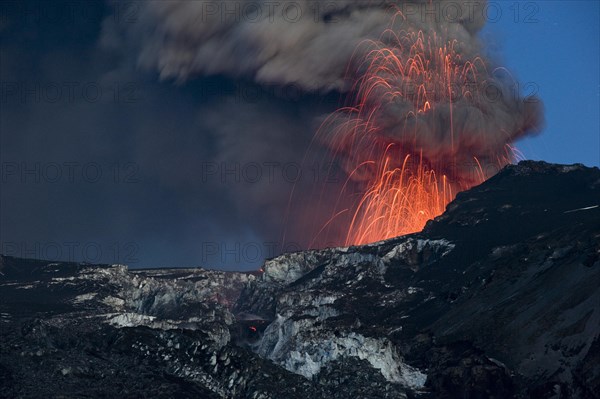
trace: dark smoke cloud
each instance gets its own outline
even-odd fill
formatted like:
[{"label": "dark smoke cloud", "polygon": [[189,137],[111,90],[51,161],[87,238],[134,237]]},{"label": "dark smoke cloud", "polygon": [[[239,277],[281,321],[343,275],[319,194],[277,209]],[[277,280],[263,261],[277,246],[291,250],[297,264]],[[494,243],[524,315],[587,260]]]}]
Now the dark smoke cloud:
[{"label": "dark smoke cloud", "polygon": [[376,39],[388,25],[393,14],[398,11],[403,12],[405,29],[419,29],[444,32],[460,41],[465,46],[478,46],[473,35],[484,25],[483,2],[459,1],[440,1],[433,4],[426,0],[412,2],[375,0],[313,0],[261,2],[229,0],[193,1],[178,0],[169,2],[157,1],[134,3],[131,14],[135,16],[135,22],[121,24],[128,42],[135,50],[135,56],[140,67],[158,70],[162,79],[186,80],[195,75],[223,74],[248,77],[264,84],[296,84],[308,90],[346,90],[345,70],[358,44],[365,39]]},{"label": "dark smoke cloud", "polygon": [[[263,2],[231,1],[159,1],[141,2],[77,3],[75,18],[63,17],[39,25],[36,12],[9,12],[2,25],[2,81],[36,85],[95,82],[110,94],[115,84],[135,83],[137,100],[132,103],[116,102],[106,94],[101,101],[90,103],[79,96],[73,101],[20,101],[12,95],[2,106],[2,161],[34,163],[97,162],[107,171],[112,164],[134,162],[139,182],[122,186],[104,178],[98,184],[59,182],[55,184],[24,184],[12,178],[1,187],[1,241],[29,245],[72,241],[100,243],[105,251],[115,241],[123,245],[134,241],[139,247],[134,266],[203,265],[232,269],[258,266],[260,260],[228,255],[205,257],[203,243],[213,243],[231,250],[237,244],[280,242],[286,224],[288,240],[305,247],[334,209],[345,206],[335,201],[346,176],[338,174],[326,180],[331,141],[312,141],[321,122],[338,108],[339,94],[350,96],[351,82],[363,72],[360,61],[368,47],[362,41],[378,39],[396,11],[403,10],[402,29],[420,29],[460,41],[464,55],[482,52],[477,33],[485,22],[480,10],[465,2],[459,18],[444,18],[444,9],[451,14],[456,2],[435,2],[430,16],[422,14],[429,2],[364,1],[358,0],[320,1],[294,1]],[[490,110],[467,103],[459,108],[462,147],[498,146],[528,132],[538,121],[519,98]],[[436,128],[447,118],[442,105],[436,118],[418,121],[424,141],[420,144],[432,158],[444,156],[447,137]],[[381,140],[403,142],[402,132],[397,129],[407,104],[389,104],[378,116]],[[259,164],[263,175],[258,181],[221,175],[221,169],[242,168],[250,164]],[[473,132],[499,118],[505,131],[487,138]],[[302,179],[296,181],[282,174],[282,166],[306,164]],[[49,2],[28,1],[24,7],[47,9]],[[217,167],[215,174],[202,175],[208,164]],[[274,179],[268,178],[269,165],[276,164]],[[74,3],[68,0],[59,4],[68,12]],[[261,14],[253,14],[251,4],[258,6]],[[307,212],[286,212],[299,206]],[[269,249],[262,257],[276,255]]]},{"label": "dark smoke cloud", "polygon": [[303,1],[264,2],[226,1],[180,1],[136,3],[137,18],[135,23],[125,27],[127,40],[136,50],[137,61],[141,67],[158,70],[163,79],[173,78],[181,81],[196,75],[225,74],[237,77],[241,76],[253,79],[260,83],[296,84],[306,89],[340,89],[345,87],[344,72],[348,61],[358,42],[363,39],[378,36],[388,17],[388,13],[382,6],[384,2],[346,0],[333,2]]},{"label": "dark smoke cloud", "polygon": [[[282,215],[292,184],[278,173],[272,181],[265,178],[254,184],[246,180],[237,172],[222,179],[220,172],[206,177],[202,172],[209,164],[221,169],[243,168],[246,162],[301,162],[304,143],[311,139],[313,111],[320,108],[316,98],[302,95],[286,100],[279,98],[253,83],[222,78],[196,79],[181,86],[158,82],[154,73],[141,73],[125,42],[119,42],[118,31],[111,39],[108,26],[116,18],[98,3],[69,1],[58,4],[58,13],[49,2],[14,3],[15,9],[2,10],[3,18],[1,51],[2,105],[0,124],[2,188],[0,192],[0,252],[8,255],[94,262],[121,262],[136,266],[184,266],[200,265],[231,269],[258,268],[262,258],[277,254],[270,243],[280,240]],[[83,165],[97,166],[102,172],[102,178],[92,181],[81,175]],[[86,86],[98,88],[102,94],[93,100],[85,99],[81,89]],[[62,178],[52,180],[42,176],[45,171],[55,172],[59,168]],[[239,249],[260,247],[261,253],[247,255]],[[70,180],[67,164],[74,165],[75,176]],[[271,151],[276,138],[281,142],[279,151]],[[76,86],[72,99],[66,87]],[[120,178],[114,179],[115,168],[119,168]],[[218,249],[206,255],[206,247]]]},{"label": "dark smoke cloud", "polygon": [[[402,59],[406,59],[408,47],[400,48],[391,35],[381,36],[387,27],[402,34],[422,31],[427,41],[433,38],[441,45],[454,42],[462,63],[486,54],[478,35],[485,22],[487,2],[457,1],[385,1],[365,0],[253,2],[227,1],[209,1],[191,2],[183,1],[151,2],[136,5],[137,22],[117,28],[140,67],[158,72],[161,78],[181,82],[191,79],[195,76],[220,75],[250,79],[261,85],[294,85],[307,92],[349,91],[352,83],[365,73],[364,55],[376,48],[389,47]],[[365,104],[366,111],[375,110],[368,124],[375,127],[382,145],[396,142],[405,153],[422,154],[425,159],[449,175],[463,172],[464,165],[472,165],[475,156],[483,165],[497,163],[497,157],[506,151],[506,146],[526,135],[539,132],[543,121],[542,103],[536,98],[522,99],[514,89],[516,81],[508,79],[491,60],[482,59],[484,66],[471,90],[482,93],[478,98],[464,96],[450,100],[442,96],[431,100],[433,111],[414,116],[415,105],[411,99],[399,99],[379,104]],[[319,138],[324,146],[337,150],[346,138],[335,128],[335,124],[365,117],[351,113],[333,122],[329,132],[321,132]],[[256,149],[257,144],[229,129],[231,147],[248,145]],[[285,140],[271,136],[261,137],[278,152],[287,153]],[[413,81],[382,76],[395,87],[406,89]],[[360,161],[353,150],[342,155],[350,170]],[[261,160],[264,150],[256,150],[256,157]],[[348,105],[355,106],[357,101],[349,100]],[[369,97],[383,98],[383,93]]]},{"label": "dark smoke cloud", "polygon": [[[477,34],[485,22],[485,2],[459,1],[359,1],[355,0],[258,2],[220,1],[183,1],[136,3],[138,17],[135,23],[127,24],[123,33],[132,47],[137,61],[141,67],[158,71],[163,79],[187,80],[196,75],[222,74],[253,79],[260,84],[294,84],[305,90],[347,90],[352,80],[363,73],[362,55],[374,47],[365,44],[365,40],[377,40],[385,28],[389,27],[393,14],[399,13],[391,29],[398,32],[424,32],[426,38],[436,37],[441,44],[456,40],[459,53],[465,62],[484,52]],[[452,101],[456,147],[449,154],[450,136],[447,132],[450,125],[450,104],[442,100],[436,104],[435,111],[415,119],[407,117],[415,106],[411,101],[396,101],[385,104],[376,117],[383,134],[403,146],[423,150],[428,158],[434,159],[461,154],[483,157],[533,131],[539,130],[542,119],[540,101],[525,101],[512,91],[509,83],[495,76],[495,66],[487,62],[487,72],[478,77],[477,90],[493,89],[501,93],[485,96],[477,102],[465,97]],[[409,142],[405,137],[413,137],[417,130],[417,142]],[[400,87],[411,83],[398,81]],[[391,48],[400,53],[407,49]]]}]

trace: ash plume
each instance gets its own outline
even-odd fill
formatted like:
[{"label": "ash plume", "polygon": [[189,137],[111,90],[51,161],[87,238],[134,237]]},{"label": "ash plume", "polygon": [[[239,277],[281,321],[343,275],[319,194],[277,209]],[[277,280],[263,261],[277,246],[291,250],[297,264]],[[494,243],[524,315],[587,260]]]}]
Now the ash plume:
[{"label": "ash plume", "polygon": [[[509,145],[527,135],[539,132],[543,123],[543,105],[537,98],[521,98],[512,77],[486,56],[484,46],[477,34],[485,24],[485,2],[459,1],[404,1],[366,0],[251,2],[227,0],[201,1],[180,1],[133,3],[134,21],[106,20],[103,43],[119,47],[143,69],[157,72],[161,79],[181,83],[203,76],[222,76],[249,81],[266,86],[294,86],[302,92],[318,96],[333,92],[343,94],[349,107],[340,113],[316,107],[314,113],[304,112],[302,116],[312,120],[302,132],[294,131],[309,141],[320,122],[325,121],[317,140],[322,149],[336,152],[349,176],[353,166],[367,159],[355,150],[362,142],[356,138],[356,129],[347,129],[347,125],[356,125],[372,136],[370,143],[381,144],[379,151],[390,143],[397,145],[401,154],[418,154],[428,163],[449,176],[464,175],[475,159],[483,165],[493,164]],[[411,43],[404,40],[419,36],[435,51],[419,60],[434,69],[440,66],[435,54],[436,47],[452,46],[455,55],[450,62],[457,72],[477,62],[477,75],[451,82],[453,86],[428,87],[427,109],[417,112],[423,105],[418,93],[420,81],[413,76],[389,75],[385,64],[375,76],[387,84],[373,87],[367,96],[360,97],[361,80],[369,73],[369,54],[384,49],[404,63],[411,60]],[[251,147],[257,161],[266,160],[274,154],[290,154],[296,151],[295,140],[285,140],[286,120],[284,114],[279,118],[266,117],[255,122],[251,134],[228,123],[224,130],[216,122],[214,129],[219,140],[229,143],[226,151],[214,155],[216,160],[225,160]],[[261,189],[262,182],[250,189],[250,197],[257,208],[284,209],[286,201],[283,195],[275,205],[271,189]],[[264,116],[278,108],[259,105],[250,107]],[[390,94],[398,91],[404,94],[390,99]],[[215,115],[228,114],[225,110],[215,110]],[[276,119],[277,126],[268,125],[267,121]],[[464,90],[467,80],[470,86]]]},{"label": "ash plume", "polygon": [[[251,2],[226,0],[192,2],[182,1],[135,3],[136,23],[124,24],[128,45],[134,49],[140,67],[158,71],[162,79],[172,79],[181,82],[199,75],[225,75],[255,80],[259,84],[294,85],[306,91],[351,91],[352,82],[365,72],[361,57],[374,48],[365,41],[379,42],[379,46],[388,46],[402,58],[402,52],[408,50],[387,42],[381,35],[387,27],[396,32],[423,32],[427,40],[435,36],[441,45],[455,41],[457,51],[464,62],[483,56],[482,44],[477,35],[485,22],[485,2],[457,1],[382,1],[366,0]],[[479,71],[477,89],[489,91],[488,95],[476,102],[465,96],[453,100],[453,127],[457,134],[457,146],[449,151],[450,137],[446,132],[450,122],[449,102],[445,98],[437,99],[435,112],[416,118],[407,117],[415,106],[409,101],[389,101],[376,115],[382,136],[409,147],[423,150],[431,160],[467,153],[483,157],[531,132],[539,131],[543,119],[540,102],[536,99],[521,99],[514,89],[515,82],[507,81],[492,62],[485,60],[485,71]],[[417,140],[410,143],[404,136],[413,135],[416,128]],[[408,85],[410,81],[401,82],[397,85]]]},{"label": "ash plume", "polygon": [[[308,0],[275,2],[226,0],[194,1],[177,0],[166,2],[156,1],[144,3],[134,3],[131,13],[135,18],[133,23],[122,22],[128,42],[134,49],[140,67],[158,70],[161,78],[184,81],[195,75],[223,74],[238,77],[247,77],[266,84],[295,84],[307,90],[345,90],[349,88],[345,71],[359,43],[366,39],[376,39],[388,25],[391,15],[400,10],[405,16],[407,29],[428,29],[440,32],[444,30],[467,46],[477,47],[478,43],[474,36],[484,23],[480,2],[439,1],[430,5],[428,0],[412,2],[376,0],[350,0],[322,1]],[[453,11],[444,8],[445,3],[451,5]],[[461,16],[442,14],[458,12]]]}]

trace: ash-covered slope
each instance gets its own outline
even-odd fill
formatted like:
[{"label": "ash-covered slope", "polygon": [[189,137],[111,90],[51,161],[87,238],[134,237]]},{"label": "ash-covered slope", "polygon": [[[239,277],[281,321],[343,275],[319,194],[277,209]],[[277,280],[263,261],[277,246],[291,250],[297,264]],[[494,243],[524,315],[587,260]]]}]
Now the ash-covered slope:
[{"label": "ash-covered slope", "polygon": [[505,169],[485,183],[459,195],[443,215],[430,222],[423,232],[366,246],[286,254],[265,263],[262,274],[226,273],[200,269],[128,271],[125,267],[55,263],[1,257],[0,270],[0,397],[58,396],[256,398],[359,398],[446,397],[485,398],[536,397],[577,398],[598,397],[600,386],[600,170],[592,168],[523,162]]}]

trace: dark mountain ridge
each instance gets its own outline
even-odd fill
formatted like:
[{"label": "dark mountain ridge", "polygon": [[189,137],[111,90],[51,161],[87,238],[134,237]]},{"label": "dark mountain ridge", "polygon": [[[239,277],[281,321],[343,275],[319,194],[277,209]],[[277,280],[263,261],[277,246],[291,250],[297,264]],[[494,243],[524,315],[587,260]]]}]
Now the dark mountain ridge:
[{"label": "dark mountain ridge", "polygon": [[194,269],[128,270],[125,266],[78,264],[0,257],[0,397],[114,397],[301,398],[404,398],[594,398],[600,390],[600,170],[579,165],[558,165],[527,161],[509,166],[484,183],[458,195],[443,215],[428,223],[422,232],[360,247],[336,248],[287,254],[266,262],[261,273],[239,273]]}]

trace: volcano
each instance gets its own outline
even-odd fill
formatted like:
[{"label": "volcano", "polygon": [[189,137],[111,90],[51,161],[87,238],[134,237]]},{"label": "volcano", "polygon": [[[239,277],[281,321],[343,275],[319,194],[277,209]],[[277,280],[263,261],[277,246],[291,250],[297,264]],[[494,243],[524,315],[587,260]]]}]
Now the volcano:
[{"label": "volcano", "polygon": [[526,161],[506,167],[484,183],[458,194],[442,215],[428,222],[423,231],[368,245],[290,253],[267,261],[259,272],[247,273],[225,272],[202,269],[160,269],[130,270],[124,265],[97,265],[1,257],[0,269],[0,397],[90,397],[307,398],[595,398],[600,390],[600,170],[579,165],[560,165]]}]

